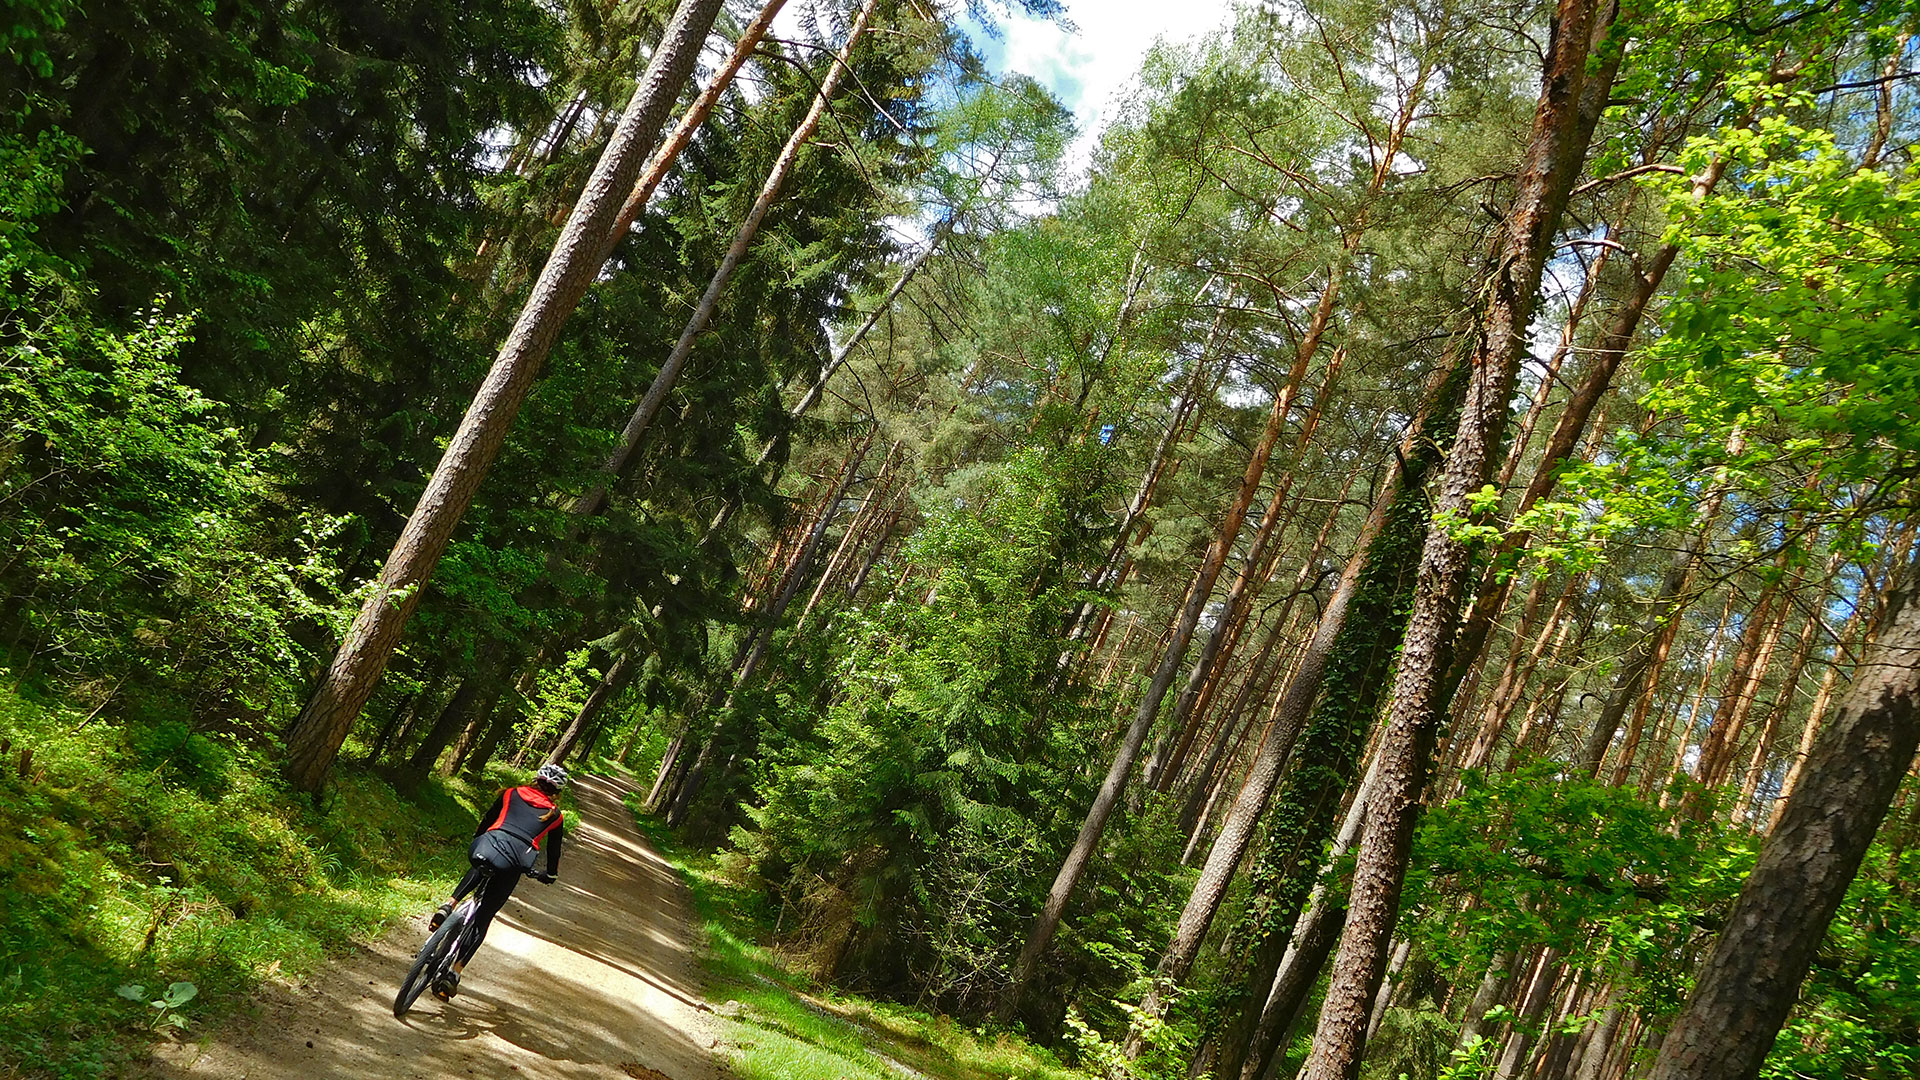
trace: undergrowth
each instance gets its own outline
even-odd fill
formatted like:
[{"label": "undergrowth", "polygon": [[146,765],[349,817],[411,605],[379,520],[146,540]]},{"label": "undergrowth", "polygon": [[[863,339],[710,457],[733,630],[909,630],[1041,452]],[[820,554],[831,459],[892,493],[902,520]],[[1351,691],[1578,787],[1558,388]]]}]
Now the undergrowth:
[{"label": "undergrowth", "polygon": [[152,1037],[152,1009],[116,992],[121,986],[193,983],[199,992],[182,1011],[191,1033],[241,1003],[266,978],[303,976],[354,938],[366,938],[445,891],[460,870],[477,792],[434,782],[411,801],[371,773],[343,767],[320,806],[286,792],[269,757],[241,742],[167,719],[112,725],[0,685],[0,738],[8,743],[0,779],[0,1076],[100,1077],[144,1052]]},{"label": "undergrowth", "polygon": [[812,986],[806,978],[791,971],[768,945],[773,929],[759,912],[752,893],[731,880],[712,856],[690,851],[640,809],[638,795],[630,794],[627,800],[646,835],[689,884],[703,933],[702,962],[708,976],[705,992],[725,1028],[722,1040],[739,1080],[901,1080],[919,1074],[939,1080],[1087,1080],[1087,1075],[1061,1064],[1051,1053],[1008,1034],[972,1029],[948,1017]]}]

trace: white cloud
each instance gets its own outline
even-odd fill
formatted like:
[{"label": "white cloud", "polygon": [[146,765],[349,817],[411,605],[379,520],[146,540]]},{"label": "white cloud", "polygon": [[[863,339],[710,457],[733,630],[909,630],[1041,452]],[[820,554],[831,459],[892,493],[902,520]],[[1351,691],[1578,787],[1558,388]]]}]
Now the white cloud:
[{"label": "white cloud", "polygon": [[1070,35],[1051,22],[1015,15],[1002,22],[1002,41],[976,37],[983,52],[996,69],[1027,74],[1049,88],[1076,115],[1081,133],[1069,155],[1074,164],[1085,163],[1119,96],[1134,78],[1148,49],[1159,39],[1182,42],[1201,36],[1228,23],[1233,0],[1065,0],[1064,7],[1076,30]]},{"label": "white cloud", "polygon": [[[1085,166],[1118,96],[1134,78],[1148,49],[1159,39],[1184,43],[1226,25],[1236,0],[1062,0],[1068,20],[1076,27],[1070,34],[1051,21],[1008,12],[998,23],[998,39],[970,26],[976,46],[994,70],[1026,73],[1054,93],[1075,115],[1080,136],[1067,153],[1073,167]],[[811,39],[810,5],[792,1],[776,19],[774,33],[781,38]]]}]

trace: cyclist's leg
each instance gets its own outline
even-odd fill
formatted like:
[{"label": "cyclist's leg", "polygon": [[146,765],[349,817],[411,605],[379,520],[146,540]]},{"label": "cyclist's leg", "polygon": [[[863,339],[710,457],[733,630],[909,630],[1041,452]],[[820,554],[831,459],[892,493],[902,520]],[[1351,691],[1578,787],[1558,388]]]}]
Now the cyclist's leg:
[{"label": "cyclist's leg", "polygon": [[454,890],[451,899],[438,907],[429,922],[430,929],[437,929],[457,904],[469,894],[478,884],[484,874],[483,861],[476,856],[472,860],[472,864]]},{"label": "cyclist's leg", "polygon": [[476,859],[453,891],[452,898],[455,904],[468,895],[480,882],[484,873],[483,865]]},{"label": "cyclist's leg", "polygon": [[512,870],[494,873],[478,897],[478,907],[471,924],[462,934],[462,952],[453,968],[456,973],[462,971],[483,941],[494,917],[511,896],[520,879],[520,875]]}]

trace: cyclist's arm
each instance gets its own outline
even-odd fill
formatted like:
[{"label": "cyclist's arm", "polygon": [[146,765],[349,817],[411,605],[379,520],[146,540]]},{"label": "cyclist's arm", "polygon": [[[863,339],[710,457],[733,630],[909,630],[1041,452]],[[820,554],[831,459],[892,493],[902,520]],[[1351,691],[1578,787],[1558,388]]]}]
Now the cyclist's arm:
[{"label": "cyclist's arm", "polygon": [[564,817],[553,829],[547,838],[550,842],[546,848],[546,856],[547,860],[546,873],[549,877],[557,875],[562,843],[565,833]]}]

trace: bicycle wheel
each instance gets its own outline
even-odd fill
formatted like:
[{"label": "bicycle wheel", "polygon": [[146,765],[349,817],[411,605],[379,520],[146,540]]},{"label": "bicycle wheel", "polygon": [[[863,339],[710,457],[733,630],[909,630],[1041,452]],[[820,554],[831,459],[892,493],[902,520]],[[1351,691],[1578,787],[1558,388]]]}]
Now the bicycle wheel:
[{"label": "bicycle wheel", "polygon": [[420,950],[400,986],[394,1002],[393,1013],[397,1019],[404,1016],[441,968],[442,963],[454,948],[461,930],[465,927],[468,917],[469,906],[463,903],[457,907],[429,937]]}]

